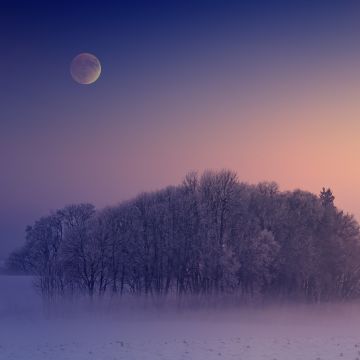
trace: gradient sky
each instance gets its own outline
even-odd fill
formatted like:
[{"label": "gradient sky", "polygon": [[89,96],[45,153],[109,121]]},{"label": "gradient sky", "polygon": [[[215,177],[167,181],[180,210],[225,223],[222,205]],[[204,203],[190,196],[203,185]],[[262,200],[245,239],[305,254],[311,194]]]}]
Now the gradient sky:
[{"label": "gradient sky", "polygon": [[[81,1],[3,1],[0,14],[0,64],[2,69],[0,95],[0,260],[24,241],[24,227],[50,210],[75,202],[91,202],[100,207],[117,203],[142,191],[158,189],[166,185],[179,183],[188,171],[227,168],[237,171],[240,180],[251,182],[274,179],[283,190],[298,188],[318,193],[323,186],[331,186],[338,206],[360,217],[360,1],[275,1],[271,0],[237,1],[148,1],[85,2]],[[70,78],[69,67],[72,58],[80,52],[93,52],[101,61],[103,71],[99,80],[91,86],[79,85]]]}]

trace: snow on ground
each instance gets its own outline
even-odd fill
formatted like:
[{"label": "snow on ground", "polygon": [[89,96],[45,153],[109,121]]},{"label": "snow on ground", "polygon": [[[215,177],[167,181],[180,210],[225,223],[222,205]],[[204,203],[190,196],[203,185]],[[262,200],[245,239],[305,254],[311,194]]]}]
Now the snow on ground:
[{"label": "snow on ground", "polygon": [[203,360],[222,359],[263,360],[329,360],[336,359],[353,360],[360,359],[360,307],[354,306],[302,307],[298,306],[245,310],[214,310],[152,311],[148,310],[102,311],[65,311],[44,315],[40,301],[34,294],[28,278],[14,277],[0,277],[0,360],[15,360],[84,360],[161,360],[176,360],[180,359]]}]

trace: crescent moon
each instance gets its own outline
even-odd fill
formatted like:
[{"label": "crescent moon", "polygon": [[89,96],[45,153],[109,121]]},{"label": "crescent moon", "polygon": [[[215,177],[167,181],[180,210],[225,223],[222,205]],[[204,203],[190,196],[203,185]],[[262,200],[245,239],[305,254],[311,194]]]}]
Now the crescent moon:
[{"label": "crescent moon", "polygon": [[79,83],[88,85],[94,83],[99,77],[101,73],[101,66],[100,62],[96,56],[92,54],[88,53],[81,53],[76,56],[71,62],[70,71],[72,77],[75,81]]}]

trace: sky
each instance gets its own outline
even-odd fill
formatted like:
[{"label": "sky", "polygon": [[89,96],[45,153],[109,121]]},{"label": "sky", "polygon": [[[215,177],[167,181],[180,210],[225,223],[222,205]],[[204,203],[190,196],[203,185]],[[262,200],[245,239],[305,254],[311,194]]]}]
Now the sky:
[{"label": "sky", "polygon": [[[0,260],[24,242],[24,228],[41,216],[70,203],[91,202],[100,208],[130,198],[143,191],[159,189],[167,185],[180,183],[187,172],[226,168],[236,171],[240,180],[252,183],[267,180],[276,181],[284,191],[298,188],[318,193],[324,185],[333,189],[337,206],[360,217],[360,3],[355,1],[278,1],[274,0],[234,1],[221,0],[187,1],[105,1],[96,3],[80,1],[34,1],[4,0],[0,15],[0,65],[2,69],[0,88]],[[70,62],[80,52],[91,52],[99,58],[103,70],[100,77],[93,85],[80,85],[70,77]]]}]

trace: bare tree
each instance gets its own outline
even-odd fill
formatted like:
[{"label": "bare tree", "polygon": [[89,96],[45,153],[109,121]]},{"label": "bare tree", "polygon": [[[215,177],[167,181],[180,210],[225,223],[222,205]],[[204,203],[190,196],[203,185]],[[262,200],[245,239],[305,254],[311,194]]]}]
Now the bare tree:
[{"label": "bare tree", "polygon": [[348,299],[360,296],[360,229],[355,218],[337,209],[334,202],[335,198],[330,189],[323,189],[319,196],[300,190],[281,192],[275,183],[265,181],[254,186],[239,182],[234,172],[225,170],[217,172],[207,171],[200,176],[193,172],[188,174],[181,185],[150,193],[144,193],[131,200],[116,206],[97,211],[91,204],[70,205],[38,220],[26,229],[26,241],[24,246],[11,254],[6,264],[13,269],[35,275],[37,286],[46,298],[68,294],[94,296],[131,294],[164,297],[169,294],[174,294],[180,298],[184,295],[234,294],[246,297],[262,296],[266,297],[273,296],[312,301],[323,301],[333,299]]}]

